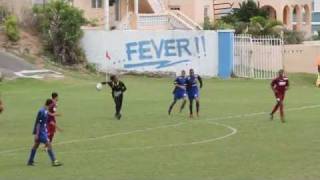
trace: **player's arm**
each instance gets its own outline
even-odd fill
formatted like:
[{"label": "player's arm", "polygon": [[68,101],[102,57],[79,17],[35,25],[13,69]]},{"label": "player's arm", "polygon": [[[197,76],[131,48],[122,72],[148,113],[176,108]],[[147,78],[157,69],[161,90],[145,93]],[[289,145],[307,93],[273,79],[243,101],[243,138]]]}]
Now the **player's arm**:
[{"label": "player's arm", "polygon": [[122,92],[124,92],[128,89],[127,88],[123,82],[122,81],[120,82],[121,86]]},{"label": "player's arm", "polygon": [[201,77],[199,75],[197,78],[200,84],[200,88],[204,87],[203,86],[203,82]]},{"label": "player's arm", "polygon": [[57,117],[62,115],[61,114],[56,112],[52,113],[53,112],[49,112],[47,113],[51,116]]},{"label": "player's arm", "polygon": [[104,81],[100,83],[103,85],[107,85],[111,86],[111,81]]},{"label": "player's arm", "polygon": [[275,94],[277,92],[276,87],[276,80],[273,80],[271,83],[271,88]]}]

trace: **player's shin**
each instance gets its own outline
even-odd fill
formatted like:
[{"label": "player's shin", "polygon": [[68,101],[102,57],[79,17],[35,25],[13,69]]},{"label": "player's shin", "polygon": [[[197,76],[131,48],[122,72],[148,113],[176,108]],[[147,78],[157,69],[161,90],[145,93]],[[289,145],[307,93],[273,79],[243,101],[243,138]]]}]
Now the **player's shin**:
[{"label": "player's shin", "polygon": [[189,104],[190,102],[189,106],[190,118],[194,117],[193,116],[193,100],[190,100]]},{"label": "player's shin", "polygon": [[36,153],[37,149],[32,148],[30,154],[29,160],[28,161],[28,165],[33,165],[34,164],[34,160]]},{"label": "player's shin", "polygon": [[200,107],[200,103],[197,99],[196,104],[197,117],[198,116],[199,116]]},{"label": "player's shin", "polygon": [[187,101],[185,100],[187,99],[184,99],[180,108],[180,114],[182,112],[185,106]]},{"label": "player's shin", "polygon": [[177,101],[175,100],[174,100],[169,107],[168,112],[169,116],[171,113],[173,108]]},{"label": "player's shin", "polygon": [[284,106],[282,102],[280,104],[280,114],[281,120],[284,124],[285,121],[284,114]]},{"label": "player's shin", "polygon": [[274,107],[271,114],[272,115],[277,111],[280,105],[280,103],[278,101],[277,103]]}]

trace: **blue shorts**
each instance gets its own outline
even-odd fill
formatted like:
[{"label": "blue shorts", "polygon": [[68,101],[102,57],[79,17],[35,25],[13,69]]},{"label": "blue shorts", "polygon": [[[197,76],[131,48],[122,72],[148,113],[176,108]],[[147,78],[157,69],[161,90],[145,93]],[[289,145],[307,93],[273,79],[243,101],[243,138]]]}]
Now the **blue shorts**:
[{"label": "blue shorts", "polygon": [[39,133],[38,140],[39,143],[47,144],[49,141],[49,139],[47,133]]},{"label": "blue shorts", "polygon": [[176,89],[174,93],[174,98],[175,100],[179,100],[184,98],[188,96],[187,95],[186,90],[180,89]]},{"label": "blue shorts", "polygon": [[199,97],[199,92],[198,88],[193,88],[189,90],[188,91],[188,98],[191,99],[195,99]]}]

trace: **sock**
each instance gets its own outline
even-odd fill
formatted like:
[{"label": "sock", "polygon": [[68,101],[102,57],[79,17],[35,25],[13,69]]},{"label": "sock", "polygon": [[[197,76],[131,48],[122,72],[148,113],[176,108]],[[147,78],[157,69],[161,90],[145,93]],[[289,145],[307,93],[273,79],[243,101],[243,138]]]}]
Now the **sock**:
[{"label": "sock", "polygon": [[36,149],[32,149],[30,155],[28,163],[33,163],[34,161],[34,160],[36,153],[37,150]]},{"label": "sock", "polygon": [[189,106],[190,115],[194,114],[193,113],[193,101],[191,99]]},{"label": "sock", "polygon": [[198,114],[200,110],[200,104],[197,100],[196,104],[196,108]]},{"label": "sock", "polygon": [[52,162],[54,162],[56,160],[55,157],[54,153],[53,152],[51,148],[49,151],[48,149],[48,154]]}]

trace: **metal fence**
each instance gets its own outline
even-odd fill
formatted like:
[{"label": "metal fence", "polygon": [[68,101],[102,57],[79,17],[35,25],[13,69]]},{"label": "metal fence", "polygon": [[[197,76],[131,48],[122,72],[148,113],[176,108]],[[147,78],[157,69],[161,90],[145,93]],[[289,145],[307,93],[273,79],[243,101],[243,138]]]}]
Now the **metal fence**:
[{"label": "metal fence", "polygon": [[269,36],[254,37],[244,34],[246,35],[236,35],[235,40],[234,61],[233,72],[235,76],[239,77],[259,79],[271,79],[276,77],[278,71],[283,68],[283,52],[284,44],[282,38],[276,38]]}]

